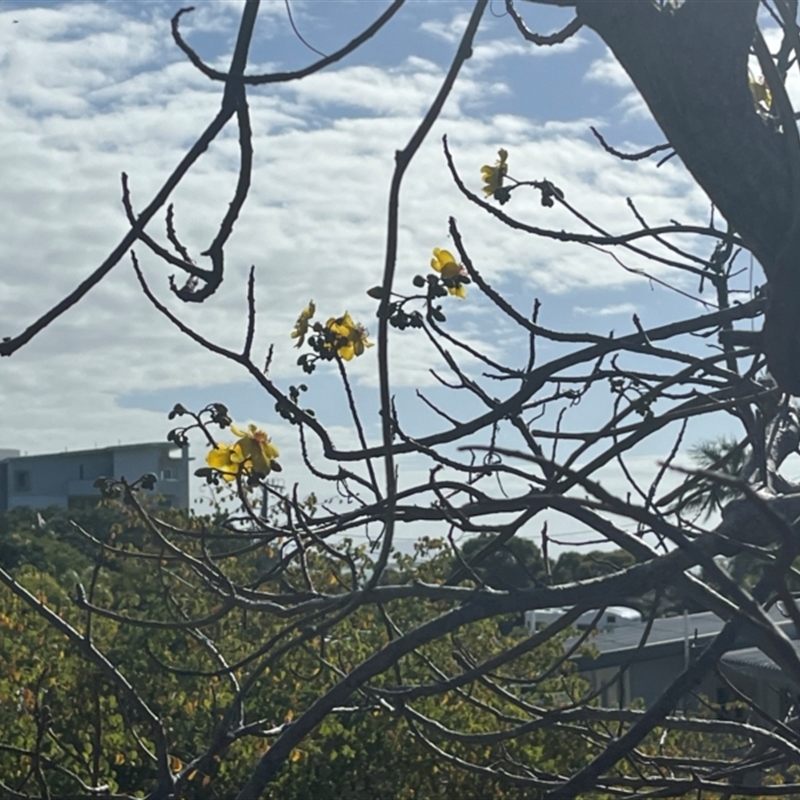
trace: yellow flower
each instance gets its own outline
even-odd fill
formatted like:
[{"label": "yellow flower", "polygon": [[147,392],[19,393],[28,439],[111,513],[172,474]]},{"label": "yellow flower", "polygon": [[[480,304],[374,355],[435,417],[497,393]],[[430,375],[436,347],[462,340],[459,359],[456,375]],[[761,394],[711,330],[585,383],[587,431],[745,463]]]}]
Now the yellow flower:
[{"label": "yellow flower", "polygon": [[440,274],[450,294],[458,297],[463,300],[466,296],[466,288],[464,284],[460,279],[466,276],[466,272],[462,265],[457,263],[453,255],[447,250],[437,248],[433,248],[433,257],[430,262],[433,269]]},{"label": "yellow flower", "polygon": [[266,433],[251,423],[247,431],[243,431],[232,425],[231,429],[234,434],[241,437],[234,446],[243,454],[243,461],[250,464],[254,472],[265,476],[275,467],[273,463],[279,456],[279,451],[271,442]]},{"label": "yellow flower", "polygon": [[459,298],[460,299],[466,299],[466,288],[464,284],[460,282],[456,282],[454,286],[448,286],[448,290],[450,294]]},{"label": "yellow flower", "polygon": [[314,315],[316,309],[313,300],[310,300],[308,306],[302,310],[295,324],[295,327],[291,334],[291,338],[297,338],[299,342],[294,346],[298,348],[302,346],[309,328],[309,322]]},{"label": "yellow flower", "polygon": [[757,111],[761,114],[771,111],[772,103],[772,94],[763,76],[757,80],[751,75],[749,78],[749,88]]},{"label": "yellow flower", "polygon": [[241,458],[239,453],[235,452],[234,447],[220,443],[208,453],[206,457],[206,462],[208,466],[220,472],[224,480],[229,481],[234,480],[239,471],[241,464]]},{"label": "yellow flower", "polygon": [[219,471],[224,480],[233,481],[239,473],[243,471],[265,476],[273,470],[281,470],[276,461],[279,456],[279,450],[273,445],[265,432],[250,423],[246,432],[232,425],[231,429],[234,434],[240,437],[233,445],[219,444],[207,454],[206,459],[208,466]]},{"label": "yellow flower", "polygon": [[503,184],[503,179],[507,172],[507,160],[508,154],[506,150],[502,148],[498,152],[499,158],[494,166],[487,165],[481,166],[481,171],[482,179],[484,183],[483,190],[487,196],[493,195]]},{"label": "yellow flower", "polygon": [[349,313],[345,312],[343,316],[336,318],[329,318],[325,327],[339,338],[333,345],[341,358],[349,362],[353,357],[363,354],[365,348],[374,346],[367,340],[368,332],[363,326],[354,322]]},{"label": "yellow flower", "polygon": [[433,257],[431,260],[431,267],[442,275],[442,278],[447,279],[452,278],[461,273],[462,268],[456,261],[453,255],[449,251],[438,248],[433,248]]}]

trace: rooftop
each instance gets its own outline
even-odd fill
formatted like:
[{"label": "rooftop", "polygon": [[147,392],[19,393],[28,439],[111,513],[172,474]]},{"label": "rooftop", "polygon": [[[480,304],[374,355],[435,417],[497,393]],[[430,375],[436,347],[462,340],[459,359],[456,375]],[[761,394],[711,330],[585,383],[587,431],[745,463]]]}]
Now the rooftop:
[{"label": "rooftop", "polygon": [[57,452],[22,455],[19,450],[10,448],[0,448],[0,462],[13,459],[52,458],[70,456],[78,456],[108,452],[131,451],[139,449],[151,449],[156,448],[180,451],[182,449],[171,442],[163,441],[129,444],[121,444],[102,447],[89,448],[78,450],[66,450]]},{"label": "rooftop", "polygon": [[[711,611],[692,614],[658,618],[654,619],[645,647],[650,654],[672,648],[684,648],[687,638],[690,645],[705,641],[719,633],[726,622]],[[640,646],[641,640],[647,626],[647,620],[637,624],[623,626],[600,631],[589,640],[589,644],[599,652],[599,656],[605,660],[611,660],[616,656],[620,656]],[[794,625],[782,609],[776,604],[768,612],[771,619],[781,627],[791,639],[797,636]],[[740,643],[747,644],[747,640]]]},{"label": "rooftop", "polygon": [[[783,671],[772,659],[757,648],[751,647],[732,651],[724,655],[720,661],[722,665],[741,673],[757,677],[781,675]],[[793,641],[792,646],[800,657],[800,641]]]}]

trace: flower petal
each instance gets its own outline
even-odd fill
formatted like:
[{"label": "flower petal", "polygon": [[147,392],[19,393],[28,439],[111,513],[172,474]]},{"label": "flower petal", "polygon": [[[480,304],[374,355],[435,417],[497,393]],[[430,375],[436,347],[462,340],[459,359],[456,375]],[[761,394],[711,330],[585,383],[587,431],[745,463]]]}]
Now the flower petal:
[{"label": "flower petal", "polygon": [[458,282],[457,284],[448,287],[448,292],[452,295],[457,297],[460,299],[465,299],[466,295],[466,288],[464,284]]},{"label": "flower petal", "polygon": [[454,261],[443,264],[441,271],[442,278],[446,279],[450,279],[462,273],[462,267]]},{"label": "flower petal", "polygon": [[455,257],[447,250],[437,248],[433,248],[433,257],[431,260],[431,267],[438,272],[442,272],[447,265],[451,263],[455,264]]},{"label": "flower petal", "polygon": [[230,467],[230,449],[227,445],[221,444],[210,451],[206,456],[206,462],[209,467],[222,470]]}]

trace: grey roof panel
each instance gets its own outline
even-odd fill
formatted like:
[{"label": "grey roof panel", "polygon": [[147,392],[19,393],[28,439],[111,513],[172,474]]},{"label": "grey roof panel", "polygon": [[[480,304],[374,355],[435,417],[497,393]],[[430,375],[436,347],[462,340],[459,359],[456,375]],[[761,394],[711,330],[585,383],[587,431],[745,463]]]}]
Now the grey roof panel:
[{"label": "grey roof panel", "polygon": [[[751,647],[728,652],[722,658],[720,663],[733,668],[739,668],[743,667],[780,672],[780,668],[771,658],[755,647]],[[792,645],[800,657],[800,641],[793,641]]]},{"label": "grey roof panel", "polygon": [[[683,641],[688,633],[690,643],[696,639],[718,634],[724,626],[724,620],[710,611],[686,615],[686,619],[682,615],[654,619],[646,647],[665,643]],[[645,620],[640,625],[628,625],[598,632],[588,642],[601,653],[607,653],[624,650],[629,650],[638,647],[647,624]],[[780,623],[790,637],[794,637],[794,626],[777,607],[773,607],[769,614],[775,623]]]}]

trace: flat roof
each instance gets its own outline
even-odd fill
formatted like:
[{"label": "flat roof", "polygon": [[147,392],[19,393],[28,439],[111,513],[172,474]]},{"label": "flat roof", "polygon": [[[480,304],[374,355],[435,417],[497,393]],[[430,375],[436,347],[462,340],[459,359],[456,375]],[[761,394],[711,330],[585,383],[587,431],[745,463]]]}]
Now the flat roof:
[{"label": "flat roof", "polygon": [[[657,618],[653,622],[647,641],[642,649],[650,652],[650,657],[655,655],[654,650],[667,650],[673,647],[683,647],[687,634],[690,645],[697,640],[705,640],[720,633],[726,622],[711,611],[691,614]],[[615,655],[626,654],[640,646],[641,639],[647,625],[647,621],[641,623],[616,627],[599,631],[587,641],[588,645],[596,649],[603,660],[613,660]],[[794,625],[785,613],[776,605],[767,613],[773,621],[778,624],[791,639],[797,636]],[[588,656],[581,656],[579,660],[583,668],[588,668],[593,659]],[[648,658],[647,654],[643,651],[641,658]]]},{"label": "flat roof", "polygon": [[50,458],[80,455],[85,455],[105,452],[156,448],[172,450],[180,450],[184,449],[166,440],[164,441],[117,445],[95,448],[79,450],[68,450],[50,453],[46,453],[27,455],[16,455],[0,459],[0,461],[22,460],[26,459],[45,458]]}]

